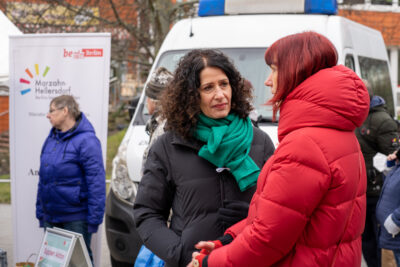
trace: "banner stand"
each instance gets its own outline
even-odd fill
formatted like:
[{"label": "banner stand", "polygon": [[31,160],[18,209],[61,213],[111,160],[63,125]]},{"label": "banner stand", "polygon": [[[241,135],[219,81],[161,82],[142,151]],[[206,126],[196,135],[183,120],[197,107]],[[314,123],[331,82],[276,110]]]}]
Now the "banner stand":
[{"label": "banner stand", "polygon": [[47,228],[44,236],[39,254],[37,258],[35,266],[39,267],[42,266],[56,266],[65,267],[69,266],[92,267],[92,264],[82,235],[74,232],[58,228]]},{"label": "banner stand", "polygon": [[[60,95],[72,95],[78,103],[80,108],[93,126],[102,148],[104,167],[106,158],[108,121],[110,56],[111,52],[111,33],[64,33],[60,34],[36,34],[10,35],[9,39],[10,87],[9,99],[10,131],[10,168],[13,233],[13,243],[14,247],[12,264],[25,261],[32,252],[38,252],[44,235],[43,228],[39,228],[39,221],[36,217],[36,205],[39,176],[41,149],[52,126],[46,116],[49,111],[49,106],[52,99]],[[98,232],[92,235],[91,248],[93,252],[94,265],[101,266],[101,245],[102,225],[99,225]]]}]

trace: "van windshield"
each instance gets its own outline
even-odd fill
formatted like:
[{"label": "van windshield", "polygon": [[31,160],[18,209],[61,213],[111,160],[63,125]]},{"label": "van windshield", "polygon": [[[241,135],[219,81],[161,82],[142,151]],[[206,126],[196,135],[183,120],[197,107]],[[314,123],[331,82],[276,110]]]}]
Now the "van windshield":
[{"label": "van windshield", "polygon": [[[272,118],[272,108],[268,105],[264,105],[272,96],[269,87],[264,86],[264,82],[271,71],[264,61],[264,54],[267,48],[227,48],[225,49],[218,49],[220,50],[233,60],[236,67],[243,77],[252,83],[254,90],[253,104],[258,114],[262,118],[261,122],[270,122]],[[189,50],[181,50],[179,51],[166,51],[160,58],[157,67],[164,67],[173,73],[179,61]],[[143,116],[147,111],[145,108]]]}]

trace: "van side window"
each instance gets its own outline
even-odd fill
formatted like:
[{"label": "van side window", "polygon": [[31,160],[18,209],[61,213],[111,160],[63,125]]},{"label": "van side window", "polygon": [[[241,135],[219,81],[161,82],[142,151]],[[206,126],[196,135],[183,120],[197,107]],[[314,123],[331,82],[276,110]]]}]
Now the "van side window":
[{"label": "van side window", "polygon": [[371,0],[371,4],[378,5],[392,5],[392,0]]},{"label": "van side window", "polygon": [[361,78],[368,80],[372,87],[375,95],[379,95],[385,99],[388,110],[391,115],[394,116],[394,103],[393,99],[392,88],[388,66],[388,62],[384,60],[375,59],[367,57],[358,56],[359,64],[360,64]]},{"label": "van side window", "polygon": [[347,5],[356,4],[364,4],[365,2],[365,0],[343,0],[343,4]]},{"label": "van side window", "polygon": [[355,65],[353,55],[349,54],[347,54],[345,58],[345,66],[351,69],[355,72]]}]

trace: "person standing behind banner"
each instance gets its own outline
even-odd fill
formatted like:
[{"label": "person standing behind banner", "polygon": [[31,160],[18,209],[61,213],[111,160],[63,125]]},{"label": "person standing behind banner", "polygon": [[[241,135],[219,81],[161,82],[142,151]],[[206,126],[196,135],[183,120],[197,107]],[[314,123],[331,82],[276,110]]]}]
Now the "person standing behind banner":
[{"label": "person standing behind banner", "polygon": [[361,79],[350,69],[341,65],[336,66],[338,56],[334,45],[323,35],[313,32],[305,32],[287,36],[276,41],[266,50],[265,59],[272,72],[265,82],[265,86],[270,86],[273,97],[269,102],[273,105],[274,117],[280,112],[278,131],[279,145],[275,152],[262,169],[257,184],[257,189],[251,201],[247,218],[229,228],[223,237],[212,242],[200,242],[195,246],[202,251],[193,253],[193,260],[188,266],[228,267],[289,266],[297,267],[316,266],[341,266],[351,267],[361,266],[361,236],[365,220],[365,205],[366,173],[361,151],[354,130],[361,125],[367,116],[369,107],[369,98],[367,90]]},{"label": "person standing behind banner", "polygon": [[[227,227],[247,216],[248,204],[253,196],[258,175],[260,168],[274,152],[273,143],[267,134],[253,126],[248,116],[251,109],[252,90],[244,88],[242,77],[231,62],[221,51],[205,49],[188,52],[180,61],[172,79],[162,97],[162,115],[167,120],[165,133],[157,139],[150,149],[134,205],[133,211],[136,228],[145,246],[164,261],[167,266],[185,266],[190,262],[195,243],[204,239],[214,239],[221,235]],[[172,207],[171,224],[166,223]]]},{"label": "person standing behind banner", "polygon": [[364,257],[368,267],[381,267],[381,249],[378,244],[378,223],[376,217],[376,207],[381,191],[383,183],[383,174],[376,169],[373,165],[373,158],[378,152],[387,155],[393,153],[399,147],[399,139],[396,122],[387,111],[384,99],[380,96],[374,95],[371,87],[368,81],[364,81],[367,87],[371,100],[369,114],[361,127],[356,130],[356,135],[360,144],[364,157],[367,174],[367,203],[365,229],[362,235],[362,248]]},{"label": "person standing behind banner", "polygon": [[72,96],[62,95],[53,99],[50,103],[50,107],[47,117],[53,127],[43,145],[40,158],[39,180],[36,207],[36,215],[41,227],[56,227],[82,234],[90,257],[93,263],[92,253],[90,246],[92,233],[96,233],[103,220],[105,205],[105,172],[100,141],[96,136],[93,126],[82,112],[80,112],[78,104]]}]

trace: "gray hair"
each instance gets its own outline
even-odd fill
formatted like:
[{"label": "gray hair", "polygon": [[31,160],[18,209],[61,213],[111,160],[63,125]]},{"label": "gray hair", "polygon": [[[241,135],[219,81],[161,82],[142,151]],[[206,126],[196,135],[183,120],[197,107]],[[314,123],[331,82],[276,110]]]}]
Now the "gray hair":
[{"label": "gray hair", "polygon": [[56,97],[51,100],[50,105],[50,107],[53,103],[54,105],[57,109],[61,109],[65,107],[69,108],[68,109],[68,113],[76,120],[79,116],[81,112],[80,112],[78,103],[76,101],[73,96],[69,95],[62,95],[57,97]]}]

